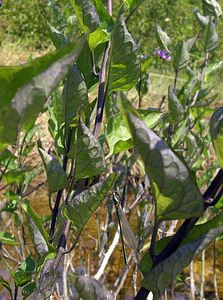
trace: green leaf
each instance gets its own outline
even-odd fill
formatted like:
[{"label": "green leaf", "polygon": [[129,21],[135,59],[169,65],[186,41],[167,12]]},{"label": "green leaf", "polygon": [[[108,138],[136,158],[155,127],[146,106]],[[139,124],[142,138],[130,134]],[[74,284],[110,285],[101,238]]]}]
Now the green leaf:
[{"label": "green leaf", "polygon": [[11,299],[13,299],[12,292],[12,290],[10,286],[9,282],[7,282],[0,274],[0,285],[1,285],[6,288],[9,292],[11,297]]},{"label": "green leaf", "polygon": [[170,119],[173,124],[175,124],[182,120],[184,116],[184,109],[181,103],[177,97],[174,93],[172,88],[170,87],[169,86],[168,95],[168,107],[170,115]]},{"label": "green leaf", "polygon": [[105,287],[103,283],[89,276],[85,276],[69,273],[68,272],[68,277],[71,282],[72,287],[74,285],[78,292],[80,297],[84,300],[106,300],[104,299],[110,300],[114,300],[115,298],[113,294]]},{"label": "green leaf", "polygon": [[220,4],[219,5],[218,1],[214,0],[202,0],[204,14],[207,15],[213,16],[218,18],[219,17],[222,15],[222,10]]},{"label": "green leaf", "polygon": [[127,123],[125,119],[119,114],[109,119],[106,130],[106,138],[109,148],[109,152],[106,158],[106,159],[112,155],[112,154],[116,154],[129,149],[132,145],[131,134],[127,125]]},{"label": "green leaf", "polygon": [[48,22],[46,21],[47,28],[49,32],[50,37],[56,49],[60,49],[60,48],[65,46],[69,44],[69,40],[68,39],[63,33],[59,31],[55,28]]},{"label": "green leaf", "polygon": [[142,286],[152,291],[154,299],[159,299],[164,292],[167,287],[175,280],[176,276],[182,272],[185,267],[187,267],[194,258],[194,257],[200,253],[219,235],[223,232],[223,226],[221,226],[210,230],[206,233],[203,234],[197,239],[178,248],[173,254],[163,261],[157,265],[147,274],[142,283]]},{"label": "green leaf", "polygon": [[22,291],[23,300],[25,300],[35,291],[36,285],[34,282],[31,282],[26,285],[25,286]]},{"label": "green leaf", "polygon": [[213,20],[210,17],[209,23],[206,29],[205,33],[204,50],[206,53],[210,52],[214,50],[218,47],[219,41],[218,35],[216,31],[216,25],[215,25]]},{"label": "green leaf", "polygon": [[166,32],[165,33],[159,25],[157,25],[156,28],[156,34],[158,42],[159,45],[161,49],[165,49],[168,53],[169,51],[168,47],[171,43],[171,40],[169,36],[168,36]]},{"label": "green leaf", "polygon": [[75,158],[75,179],[78,180],[85,178],[90,178],[101,173],[105,170],[105,162],[103,150],[100,144],[86,125],[80,120],[78,127],[77,139],[74,146],[73,146],[68,154],[68,158],[69,157]]},{"label": "green leaf", "polygon": [[107,32],[106,31],[106,30],[99,28],[97,28],[94,32],[90,33],[89,36],[88,41],[91,48],[94,49],[99,45],[108,41],[109,40],[109,36]]},{"label": "green leaf", "polygon": [[138,80],[140,73],[140,55],[138,47],[132,38],[126,27],[125,22],[124,15],[120,14],[117,19],[113,32],[112,37],[110,55],[110,62],[108,79],[109,83],[108,86],[109,91],[122,90],[128,90],[135,86]]},{"label": "green leaf", "polygon": [[210,122],[210,131],[213,145],[215,149],[216,154],[218,159],[218,162],[221,168],[223,168],[223,107],[221,107],[217,109],[212,116]]},{"label": "green leaf", "polygon": [[197,10],[195,10],[194,13],[200,25],[204,28],[208,25],[209,21],[209,16],[204,16]]},{"label": "green leaf", "polygon": [[175,54],[173,64],[174,67],[176,72],[178,72],[187,66],[189,62],[190,57],[189,56],[188,47],[186,42],[185,41],[181,41],[179,42],[178,42],[175,50]]},{"label": "green leaf", "polygon": [[49,192],[51,194],[58,191],[63,189],[66,188],[66,187],[68,183],[66,174],[62,167],[55,157],[54,157],[50,155],[42,149],[38,148],[41,157],[44,165],[47,176],[47,177]]},{"label": "green leaf", "polygon": [[65,121],[67,125],[71,123],[73,118],[77,116],[78,112],[82,110],[83,110],[88,118],[90,109],[89,105],[88,98],[88,93],[87,88],[85,82],[76,65],[73,65],[65,80],[62,94],[63,104],[63,109],[65,117]]},{"label": "green leaf", "polygon": [[28,256],[23,262],[20,266],[14,273],[14,279],[16,287],[23,286],[29,282],[32,278],[32,274],[34,273],[35,269],[35,263],[34,259],[30,256]]},{"label": "green leaf", "polygon": [[29,200],[25,199],[22,204],[22,207],[25,212],[27,216],[28,222],[31,238],[35,248],[37,254],[42,255],[43,255],[49,251],[49,250],[53,250],[51,245],[48,244],[49,237],[43,226],[42,218],[33,210],[31,206]]},{"label": "green leaf", "polygon": [[157,126],[163,118],[164,117],[164,113],[158,110],[152,109],[138,109],[137,112],[141,115],[142,119],[148,127],[152,129],[153,128]]},{"label": "green leaf", "polygon": [[76,231],[74,236],[78,237],[78,236],[94,212],[101,204],[107,194],[111,188],[114,182],[115,178],[115,174],[110,174],[104,182],[96,184],[92,186],[88,189],[76,196],[74,195],[68,202],[68,203],[64,209],[64,214],[72,223]]},{"label": "green leaf", "polygon": [[10,233],[8,232],[0,231],[0,242],[4,244],[11,245],[17,245],[18,247],[19,243],[17,242],[16,241],[16,240],[14,236]]},{"label": "green leaf", "polygon": [[1,92],[0,97],[0,151],[4,149],[7,145],[12,144],[16,141],[18,130],[25,124],[34,120],[43,109],[44,104],[50,95],[67,73],[71,64],[77,59],[81,51],[83,44],[83,37],[81,37],[76,43],[49,54],[47,54],[40,58],[38,58],[27,64],[14,67],[0,67],[0,88]]},{"label": "green leaf", "polygon": [[136,115],[128,111],[127,116],[130,128],[133,138],[134,145],[137,151],[140,155],[145,165],[145,169],[150,181],[156,201],[157,209],[157,216],[160,221],[165,220],[188,218],[195,216],[201,216],[203,212],[203,199],[195,181],[194,176],[172,150],[168,146],[164,141],[159,138],[156,134],[145,125],[145,123],[135,116]]}]

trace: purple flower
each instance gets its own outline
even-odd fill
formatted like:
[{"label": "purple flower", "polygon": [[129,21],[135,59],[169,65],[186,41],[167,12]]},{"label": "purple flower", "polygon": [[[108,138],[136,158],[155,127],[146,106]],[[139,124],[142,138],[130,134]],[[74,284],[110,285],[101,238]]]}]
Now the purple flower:
[{"label": "purple flower", "polygon": [[162,59],[166,61],[170,61],[172,59],[171,55],[169,55],[165,50],[161,50],[157,49],[155,50],[155,54],[161,58]]}]

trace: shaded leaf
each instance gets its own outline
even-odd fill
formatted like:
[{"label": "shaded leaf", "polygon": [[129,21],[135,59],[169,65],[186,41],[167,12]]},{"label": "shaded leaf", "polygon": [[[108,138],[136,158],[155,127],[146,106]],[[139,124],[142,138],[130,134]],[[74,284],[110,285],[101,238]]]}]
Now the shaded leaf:
[{"label": "shaded leaf", "polygon": [[60,48],[65,46],[69,44],[69,40],[63,33],[59,31],[48,22],[46,21],[47,28],[49,32],[50,37],[56,49],[60,49]]},{"label": "shaded leaf", "polygon": [[171,39],[170,38],[165,31],[163,31],[161,27],[158,24],[156,27],[156,34],[158,42],[159,45],[161,49],[165,49],[168,53],[169,51],[168,47],[171,43]]},{"label": "shaded leaf", "polygon": [[164,141],[163,141],[134,114],[128,111],[127,116],[130,128],[133,138],[134,146],[139,154],[140,154],[145,165],[146,172],[150,180],[157,205],[157,216],[159,220],[166,220],[186,218],[194,216],[201,216],[203,212],[203,199],[195,181],[194,176]]},{"label": "shaded leaf", "polygon": [[124,15],[120,14],[116,22],[113,32],[112,36],[110,56],[109,77],[108,79],[109,81],[108,87],[109,91],[113,90],[128,90],[132,88],[137,82],[140,74],[140,68],[139,49],[127,29],[125,22]]},{"label": "shaded leaf", "polygon": [[204,14],[206,15],[210,15],[216,17],[220,17],[222,14],[222,10],[220,4],[219,5],[218,1],[214,0],[202,0]]},{"label": "shaded leaf", "polygon": [[64,170],[56,158],[50,155],[42,149],[38,148],[41,157],[44,165],[47,176],[47,180],[48,184],[49,192],[51,194],[58,191],[63,189],[66,188],[66,187],[68,183],[66,174]]},{"label": "shaded leaf", "polygon": [[75,163],[75,179],[78,180],[86,178],[92,177],[101,173],[105,170],[105,162],[103,150],[100,144],[86,125],[85,125],[81,119],[78,126],[77,139],[74,146],[73,146],[68,154],[69,157],[75,158],[76,162]]},{"label": "shaded leaf", "polygon": [[17,243],[15,238],[11,233],[3,231],[0,231],[0,243],[6,244],[9,245],[16,245],[18,246],[19,245],[18,241]]},{"label": "shaded leaf", "polygon": [[217,109],[213,114],[210,121],[210,131],[213,145],[215,149],[216,154],[218,159],[218,162],[221,168],[223,168],[223,107],[221,107]]},{"label": "shaded leaf", "polygon": [[168,95],[168,107],[170,115],[171,122],[174,124],[177,123],[183,119],[184,115],[184,109],[181,103],[177,97],[174,93],[172,88],[170,87],[169,86]]},{"label": "shaded leaf", "polygon": [[9,292],[11,297],[11,299],[13,299],[12,292],[12,290],[10,286],[9,282],[7,282],[0,274],[0,285],[1,285],[6,288]]},{"label": "shaded leaf", "polygon": [[78,57],[81,51],[83,44],[83,36],[76,43],[49,54],[47,54],[40,58],[38,58],[27,64],[21,66],[11,67],[0,67],[0,88],[1,92],[0,97],[0,151],[4,149],[7,145],[15,142],[17,137],[17,133],[21,126],[34,120],[43,109],[44,104],[49,96],[68,72],[70,66]]},{"label": "shaded leaf", "polygon": [[74,195],[68,202],[68,203],[64,209],[64,215],[69,219],[70,219],[76,231],[75,233],[76,237],[78,236],[96,209],[99,207],[112,186],[115,178],[115,174],[112,174],[107,177],[107,179],[101,183],[96,184],[92,186],[87,190],[83,191],[83,192],[76,196]]},{"label": "shaded leaf", "polygon": [[164,292],[167,287],[175,280],[176,276],[182,272],[185,267],[187,267],[197,254],[198,255],[202,251],[219,235],[223,232],[223,226],[221,226],[213,229],[210,229],[207,233],[203,234],[196,240],[186,244],[180,247],[169,257],[157,265],[147,274],[142,283],[142,286],[152,291],[153,293],[154,299],[159,299]]},{"label": "shaded leaf", "polygon": [[87,88],[85,82],[76,65],[73,65],[70,70],[64,83],[64,86],[62,94],[63,104],[63,108],[65,117],[65,121],[67,125],[71,123],[72,119],[76,116],[80,110],[84,111],[87,117],[89,116],[90,106],[89,108],[88,95]]},{"label": "shaded leaf", "polygon": [[190,60],[187,44],[185,41],[180,41],[179,43],[178,41],[176,48],[175,53],[176,51],[174,58],[173,64],[176,71],[178,72],[187,66],[189,62],[189,58]]},{"label": "shaded leaf", "polygon": [[115,299],[114,295],[105,287],[103,283],[89,276],[85,276],[69,273],[68,272],[68,276],[71,282],[75,287],[79,293],[80,297],[84,300],[111,300]]},{"label": "shaded leaf", "polygon": [[35,290],[36,286],[34,282],[31,282],[26,285],[25,286],[22,291],[23,300],[27,299]]},{"label": "shaded leaf", "polygon": [[204,50],[206,53],[214,50],[218,47],[219,41],[218,35],[216,31],[216,25],[215,25],[213,20],[210,17],[209,23],[206,29],[205,33]]}]

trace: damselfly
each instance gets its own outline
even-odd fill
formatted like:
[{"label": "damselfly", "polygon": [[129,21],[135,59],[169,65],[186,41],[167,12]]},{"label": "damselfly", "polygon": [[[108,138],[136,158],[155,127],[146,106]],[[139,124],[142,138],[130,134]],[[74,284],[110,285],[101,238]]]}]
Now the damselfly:
[{"label": "damselfly", "polygon": [[124,240],[128,247],[134,251],[135,255],[137,255],[138,247],[138,240],[132,230],[129,224],[121,207],[118,194],[117,193],[113,193],[113,199],[119,224],[121,238],[123,251],[125,264],[127,265],[127,258],[124,244]]}]

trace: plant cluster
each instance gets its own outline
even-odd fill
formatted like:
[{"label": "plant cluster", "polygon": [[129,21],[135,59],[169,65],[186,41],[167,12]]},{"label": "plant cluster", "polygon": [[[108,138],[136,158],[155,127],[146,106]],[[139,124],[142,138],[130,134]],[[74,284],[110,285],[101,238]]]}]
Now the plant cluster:
[{"label": "plant cluster", "polygon": [[[2,259],[12,278],[14,286],[1,275],[0,284],[7,289],[12,299],[22,298],[47,299],[57,291],[65,300],[76,296],[85,299],[113,299],[118,295],[131,266],[135,268],[134,279],[135,299],[146,299],[150,291],[155,299],[159,299],[173,282],[193,260],[195,256],[203,251],[223,233],[222,197],[223,189],[223,107],[213,108],[213,104],[217,97],[214,87],[209,85],[209,78],[221,68],[222,62],[212,63],[213,54],[219,44],[217,29],[222,13],[221,5],[215,0],[201,0],[202,12],[196,9],[194,13],[199,25],[199,31],[192,38],[175,42],[160,26],[156,26],[157,45],[153,52],[144,57],[127,27],[138,7],[143,4],[143,0],[125,0],[115,15],[111,0],[107,1],[107,7],[99,0],[76,0],[72,2],[82,33],[78,34],[57,10],[53,26],[48,19],[45,23],[56,50],[26,64],[12,67],[0,66],[0,145],[1,191],[3,195],[0,210],[1,225],[0,238]],[[100,207],[104,207],[103,228],[100,232],[98,252],[100,259],[95,274],[86,274],[68,261],[69,254],[76,249],[84,228]],[[173,82],[159,103],[149,100],[149,73],[155,59],[159,59],[173,71]],[[101,279],[121,235],[125,266],[112,291],[107,288]],[[50,216],[41,216],[33,209],[28,196],[38,190],[46,181],[35,186],[35,179],[44,169],[48,186]],[[38,117],[43,111],[47,115],[49,132],[53,142],[46,145],[37,134],[39,130]],[[195,46],[201,50],[202,64],[191,63],[190,55]],[[131,227],[126,218],[134,210],[137,214],[137,234]],[[41,163],[37,166],[32,164],[29,159],[36,146]],[[12,256],[10,245],[17,249],[19,258]],[[114,224],[113,211],[117,213],[118,225]],[[143,274],[142,283],[137,284],[137,278]],[[61,266],[63,281],[62,287],[59,273]],[[133,199],[131,205],[128,199],[130,193]],[[213,160],[214,150],[218,160]],[[126,251],[124,242],[130,250]],[[179,80],[184,73],[184,80]],[[31,240],[33,247],[28,245]]]}]

